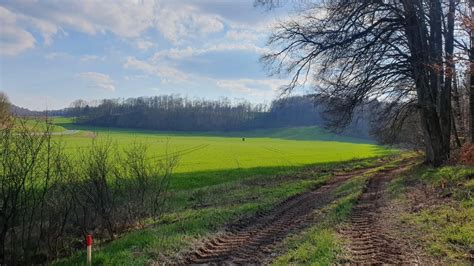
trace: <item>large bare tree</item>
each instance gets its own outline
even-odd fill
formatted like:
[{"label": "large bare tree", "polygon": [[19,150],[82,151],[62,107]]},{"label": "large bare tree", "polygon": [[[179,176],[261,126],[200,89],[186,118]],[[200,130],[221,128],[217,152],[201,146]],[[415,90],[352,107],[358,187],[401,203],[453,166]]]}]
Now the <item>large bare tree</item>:
[{"label": "large bare tree", "polygon": [[[423,143],[426,148],[426,162],[435,165],[440,165],[449,158],[452,128],[451,95],[453,80],[454,19],[457,6],[462,3],[457,0],[327,0],[310,2],[304,0],[300,16],[282,23],[275,29],[268,42],[273,52],[266,54],[262,59],[270,68],[273,74],[289,73],[293,78],[285,90],[290,91],[310,77],[316,84],[317,94],[329,102],[333,113],[338,115],[333,121],[336,125],[343,126],[352,119],[354,112],[361,106],[372,100],[385,100],[392,103],[388,108],[397,109],[383,112],[389,116],[384,120],[393,122],[404,119],[415,112],[419,119],[423,133]],[[257,4],[262,4],[272,8],[279,5],[282,1],[257,0]]]}]

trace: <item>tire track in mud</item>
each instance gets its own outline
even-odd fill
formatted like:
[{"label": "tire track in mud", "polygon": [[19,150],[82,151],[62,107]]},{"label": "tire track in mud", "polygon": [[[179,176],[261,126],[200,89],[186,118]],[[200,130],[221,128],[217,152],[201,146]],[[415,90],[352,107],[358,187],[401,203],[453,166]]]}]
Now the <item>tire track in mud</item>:
[{"label": "tire track in mud", "polygon": [[308,226],[313,222],[313,211],[325,206],[335,199],[332,192],[343,183],[350,178],[368,173],[380,165],[373,167],[342,174],[337,174],[330,179],[325,185],[315,189],[289,198],[279,204],[271,210],[257,213],[255,216],[241,220],[234,224],[228,226],[226,232],[216,236],[205,242],[195,250],[186,254],[180,264],[260,264],[264,262],[268,262],[272,257],[272,253],[276,245],[290,234],[298,231]]},{"label": "tire track in mud", "polygon": [[347,225],[340,230],[342,237],[348,241],[347,248],[351,257],[346,259],[352,264],[372,265],[389,264],[409,264],[416,263],[410,257],[409,252],[400,241],[390,234],[390,230],[384,223],[381,213],[381,209],[387,202],[385,190],[389,181],[397,174],[407,171],[410,165],[401,168],[372,176],[352,212]]}]

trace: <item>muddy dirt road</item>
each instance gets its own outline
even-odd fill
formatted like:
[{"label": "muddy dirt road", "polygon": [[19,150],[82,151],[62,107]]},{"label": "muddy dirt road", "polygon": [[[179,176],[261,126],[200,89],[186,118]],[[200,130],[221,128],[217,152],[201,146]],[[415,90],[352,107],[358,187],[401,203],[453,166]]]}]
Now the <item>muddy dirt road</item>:
[{"label": "muddy dirt road", "polygon": [[[373,168],[369,168],[342,174],[336,175],[325,185],[308,192],[289,198],[270,211],[259,213],[255,216],[238,222],[233,225],[229,225],[225,233],[220,234],[203,243],[184,257],[181,263],[186,264],[259,264],[268,262],[273,258],[275,246],[290,234],[295,233],[315,222],[313,214],[315,210],[322,208],[334,200],[335,189],[349,179],[353,177],[365,174],[373,170]],[[358,217],[364,214],[364,197],[358,206],[352,219],[354,223],[354,234],[347,232],[355,242],[362,239],[357,239],[357,232],[365,230],[370,231],[370,225],[364,224],[362,219],[359,229],[357,225]],[[400,169],[398,167],[374,174],[371,179],[377,180],[381,176],[390,176]],[[375,187],[367,191],[364,195],[377,188],[377,182],[369,181],[369,187]],[[354,262],[364,262],[365,257],[358,257]],[[375,249],[369,245],[366,251],[370,252]],[[397,257],[390,261],[398,262]],[[368,196],[367,201],[373,200]],[[367,254],[368,258],[373,255]],[[361,237],[365,235],[361,232]],[[365,245],[365,242],[360,242]]]},{"label": "muddy dirt road", "polygon": [[358,203],[354,208],[347,225],[341,231],[341,236],[348,241],[348,250],[350,254],[349,262],[353,264],[378,264],[411,264],[415,263],[414,258],[409,255],[409,251],[405,249],[405,245],[391,233],[381,214],[382,208],[387,202],[387,193],[385,193],[388,182],[398,174],[408,169],[406,168],[401,168],[392,170],[373,176],[369,181]]}]

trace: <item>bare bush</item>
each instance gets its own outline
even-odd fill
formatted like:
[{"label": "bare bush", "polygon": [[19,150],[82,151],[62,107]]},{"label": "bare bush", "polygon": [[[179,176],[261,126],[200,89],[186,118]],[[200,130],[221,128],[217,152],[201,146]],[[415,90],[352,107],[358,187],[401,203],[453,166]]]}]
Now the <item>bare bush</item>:
[{"label": "bare bush", "polygon": [[84,235],[93,231],[97,238],[113,239],[119,234],[149,218],[157,218],[163,211],[172,171],[176,165],[178,158],[165,155],[154,159],[147,158],[147,147],[138,143],[126,149],[121,156],[111,140],[93,141],[90,147],[82,150],[75,156],[65,150],[63,145],[51,137],[51,124],[47,122],[44,132],[35,132],[39,126],[28,127],[25,120],[14,120],[0,130],[0,264],[41,264],[60,256],[68,255],[80,246]]},{"label": "bare bush", "polygon": [[[2,129],[0,133],[0,155],[1,159],[0,170],[1,193],[0,221],[1,226],[0,241],[0,261],[15,264],[22,262],[28,262],[36,255],[43,230],[45,226],[44,219],[47,207],[45,203],[48,193],[60,174],[55,167],[55,146],[51,138],[51,129],[48,124],[43,134],[38,134],[28,127],[23,119]],[[6,250],[9,251],[10,256],[6,256]]]},{"label": "bare bush", "polygon": [[91,147],[85,150],[81,150],[76,170],[77,178],[81,181],[76,186],[75,195],[81,210],[84,217],[83,230],[86,232],[93,230],[95,225],[92,221],[99,221],[100,229],[105,229],[111,239],[114,239],[114,233],[115,231],[113,217],[114,207],[113,192],[110,186],[110,181],[115,168],[115,162],[111,153],[115,151],[110,140],[100,141],[93,139]]},{"label": "bare bush", "polygon": [[[171,170],[176,166],[176,158],[167,156],[161,159],[153,159],[147,158],[148,147],[144,144],[135,142],[125,149],[124,156],[119,156],[119,162],[115,172],[115,183],[117,192],[120,196],[120,200],[123,204],[121,209],[122,213],[119,215],[123,221],[124,225],[132,226],[134,222],[137,222],[137,217],[143,218],[146,217],[155,217],[160,216],[165,197],[164,192],[168,190],[169,179],[171,175]],[[138,222],[143,221],[138,218]]]}]

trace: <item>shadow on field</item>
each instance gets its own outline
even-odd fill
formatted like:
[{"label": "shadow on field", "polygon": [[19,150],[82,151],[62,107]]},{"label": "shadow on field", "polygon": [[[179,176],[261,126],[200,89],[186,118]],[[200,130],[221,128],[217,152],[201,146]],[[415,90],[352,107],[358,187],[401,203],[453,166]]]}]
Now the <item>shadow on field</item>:
[{"label": "shadow on field", "polygon": [[[242,168],[238,168],[222,170],[199,171],[183,173],[174,173],[170,185],[170,189],[175,190],[179,190],[194,189],[227,183],[241,179],[259,176],[266,177],[271,177],[277,174],[281,174],[287,172],[301,171],[305,169],[323,168],[327,168],[337,164],[344,163],[340,161],[332,161],[326,162],[295,166],[287,166],[289,165],[281,166],[262,167]],[[365,161],[369,159],[391,154],[388,151],[375,147],[373,148],[375,156],[361,159],[357,158],[343,162],[346,163],[353,162],[353,163]]]}]

